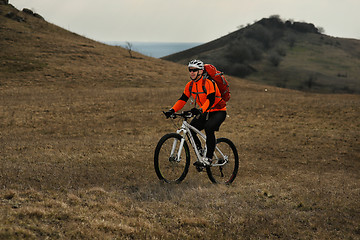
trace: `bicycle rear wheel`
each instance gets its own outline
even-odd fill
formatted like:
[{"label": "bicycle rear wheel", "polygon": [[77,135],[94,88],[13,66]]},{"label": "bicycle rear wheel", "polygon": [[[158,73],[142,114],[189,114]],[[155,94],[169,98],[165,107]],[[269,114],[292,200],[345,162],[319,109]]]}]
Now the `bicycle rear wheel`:
[{"label": "bicycle rear wheel", "polygon": [[231,184],[236,177],[238,171],[239,165],[239,160],[237,150],[235,146],[232,141],[226,138],[218,138],[217,141],[216,148],[214,152],[213,160],[213,164],[223,165],[221,166],[212,166],[206,168],[209,179],[214,183]]},{"label": "bicycle rear wheel", "polygon": [[167,134],[160,139],[156,147],[154,157],[154,165],[156,173],[159,179],[165,182],[170,183],[180,183],[186,176],[188,172],[190,163],[190,153],[189,148],[186,141],[185,141],[180,154],[180,159],[178,154],[179,152],[180,143],[182,136],[176,133]]}]

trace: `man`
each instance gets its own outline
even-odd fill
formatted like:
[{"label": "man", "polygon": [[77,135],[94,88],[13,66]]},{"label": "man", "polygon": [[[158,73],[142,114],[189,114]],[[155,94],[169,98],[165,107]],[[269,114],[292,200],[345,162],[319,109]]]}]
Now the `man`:
[{"label": "man", "polygon": [[[190,97],[194,98],[200,109],[194,108],[190,111],[195,115],[199,115],[193,119],[190,124],[199,130],[205,129],[207,152],[202,162],[197,161],[193,164],[198,167],[202,167],[211,165],[216,143],[215,131],[218,131],[220,126],[226,118],[226,105],[216,84],[209,80],[204,72],[204,63],[199,60],[193,60],[189,62],[188,67],[191,80],[186,85],[183,93],[180,98],[169,111],[164,114],[169,118],[173,113],[182,109]],[[200,152],[203,152],[200,141],[195,132],[192,132],[195,142]]]}]

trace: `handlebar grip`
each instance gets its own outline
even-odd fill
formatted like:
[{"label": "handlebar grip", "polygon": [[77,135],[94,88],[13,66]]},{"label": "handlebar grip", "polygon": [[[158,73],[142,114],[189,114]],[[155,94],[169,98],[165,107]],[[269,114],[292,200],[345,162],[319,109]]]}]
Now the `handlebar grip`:
[{"label": "handlebar grip", "polygon": [[167,113],[168,112],[162,111],[164,115],[168,118],[176,119],[177,117],[178,116],[179,116],[186,119],[189,118],[193,117],[195,115],[190,111],[183,111],[183,112],[179,114],[180,113],[172,113],[172,114],[168,116]]},{"label": "handlebar grip", "polygon": [[171,118],[175,119],[176,117],[175,113],[172,113],[172,114],[168,116],[167,113],[168,112],[162,111],[163,113],[166,117],[167,118]]}]

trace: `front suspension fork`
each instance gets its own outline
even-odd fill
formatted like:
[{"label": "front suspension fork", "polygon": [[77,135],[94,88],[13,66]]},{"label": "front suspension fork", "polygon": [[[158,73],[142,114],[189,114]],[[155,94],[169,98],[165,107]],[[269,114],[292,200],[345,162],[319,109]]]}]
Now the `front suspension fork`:
[{"label": "front suspension fork", "polygon": [[[184,145],[185,139],[183,136],[180,141],[180,145],[179,146],[178,151],[179,152],[175,153],[177,145],[178,145],[178,141],[179,141],[178,139],[174,139],[173,145],[172,148],[170,155],[170,158],[175,158],[174,160],[178,162],[182,161],[181,160],[181,153]],[[176,155],[176,159],[175,157]]]}]

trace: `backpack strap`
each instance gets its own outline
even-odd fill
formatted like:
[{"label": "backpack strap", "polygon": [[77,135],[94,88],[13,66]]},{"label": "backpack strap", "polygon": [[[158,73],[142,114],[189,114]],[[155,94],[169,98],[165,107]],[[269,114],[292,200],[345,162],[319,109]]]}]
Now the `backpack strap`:
[{"label": "backpack strap", "polygon": [[199,94],[207,94],[207,90],[205,86],[206,80],[206,78],[203,78],[202,81],[202,86],[203,92],[194,92],[192,91],[193,87],[194,81],[191,81],[189,88],[190,95],[192,96],[192,94],[195,94],[195,99],[194,97],[195,103],[195,107],[196,105],[196,99],[199,99],[200,102],[200,99]]},{"label": "backpack strap", "polygon": [[206,80],[207,79],[203,79],[202,82],[202,86],[203,92],[193,92],[192,90],[194,82],[192,80],[189,87],[189,89],[190,93],[194,93],[196,95],[204,93],[207,94],[207,90],[205,86]]}]

